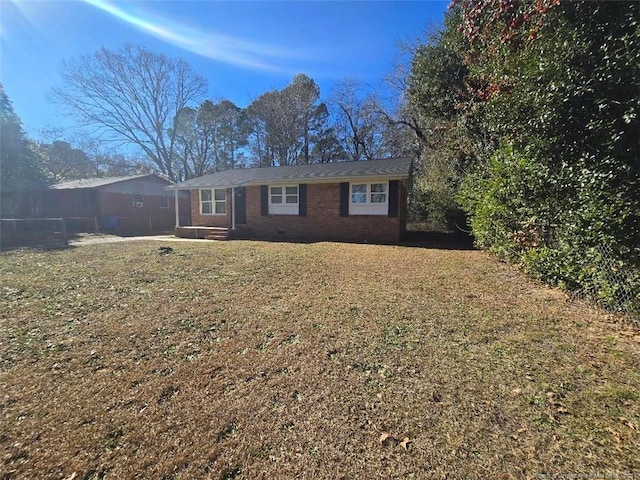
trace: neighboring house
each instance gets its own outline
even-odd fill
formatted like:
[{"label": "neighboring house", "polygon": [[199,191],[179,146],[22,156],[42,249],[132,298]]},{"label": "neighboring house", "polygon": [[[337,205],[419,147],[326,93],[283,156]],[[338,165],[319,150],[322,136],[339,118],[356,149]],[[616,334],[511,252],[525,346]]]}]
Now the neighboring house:
[{"label": "neighboring house", "polygon": [[[37,213],[39,217],[64,217],[71,230],[97,230],[128,234],[133,233],[153,233],[173,230],[176,214],[176,200],[173,195],[168,195],[165,188],[172,183],[156,175],[149,175],[96,178],[69,181],[52,185],[42,195],[42,200]],[[189,217],[189,195],[185,193],[177,197],[179,204],[179,216],[187,222]]]},{"label": "neighboring house", "polygon": [[21,218],[37,216],[39,208],[43,201],[44,192],[48,189],[46,182],[42,181],[28,181],[7,183],[0,180],[0,217],[5,218]]},{"label": "neighboring house", "polygon": [[177,192],[187,190],[191,191],[191,224],[182,228],[180,222],[176,222],[176,236],[205,236],[206,230],[200,235],[197,227],[217,227],[231,230],[230,235],[234,238],[296,239],[303,240],[338,240],[342,241],[398,243],[405,233],[407,196],[412,163],[410,157],[383,160],[329,163],[227,170],[182,182],[165,188]]}]

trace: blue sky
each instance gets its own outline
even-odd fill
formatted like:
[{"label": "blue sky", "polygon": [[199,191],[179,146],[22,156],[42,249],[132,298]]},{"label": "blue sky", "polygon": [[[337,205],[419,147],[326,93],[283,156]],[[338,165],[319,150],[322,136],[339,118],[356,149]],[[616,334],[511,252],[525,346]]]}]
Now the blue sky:
[{"label": "blue sky", "polygon": [[60,67],[63,60],[91,53],[102,47],[117,49],[124,43],[140,44],[154,51],[183,58],[208,80],[210,99],[228,98],[243,108],[264,91],[285,87],[296,73],[306,73],[320,85],[322,98],[328,97],[334,83],[345,78],[355,78],[376,86],[389,73],[398,57],[398,44],[423,37],[429,27],[442,22],[448,2],[430,1],[216,1],[210,0],[190,1],[151,0],[140,2],[118,2],[110,0],[0,0],[0,79],[28,133],[35,135],[38,129],[71,125],[71,119],[62,116],[48,98],[52,87],[60,85]]}]

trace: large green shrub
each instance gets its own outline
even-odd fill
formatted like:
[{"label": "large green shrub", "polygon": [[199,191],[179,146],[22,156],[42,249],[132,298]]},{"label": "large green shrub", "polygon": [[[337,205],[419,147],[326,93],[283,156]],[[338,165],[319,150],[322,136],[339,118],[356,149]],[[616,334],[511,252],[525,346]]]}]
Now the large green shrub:
[{"label": "large green shrub", "polygon": [[640,302],[640,152],[638,113],[640,106],[640,4],[632,2],[558,2],[551,0],[536,5],[514,2],[502,7],[498,3],[463,0],[462,7],[469,52],[465,57],[471,76],[484,81],[476,96],[474,113],[488,134],[502,139],[502,147],[486,161],[478,164],[464,181],[461,196],[479,245],[520,263],[529,271],[549,281],[592,298],[602,304],[615,309],[637,309]]},{"label": "large green shrub", "polygon": [[[465,178],[459,197],[461,202],[470,215],[470,223],[478,245],[522,266],[529,272],[550,283],[585,296],[610,309],[640,312],[640,270],[638,266],[637,245],[627,246],[622,230],[633,208],[599,194],[604,188],[592,192],[583,184],[594,185],[584,180],[576,198],[564,198],[551,170],[515,152],[512,146],[506,145],[492,156],[488,163]],[[575,210],[567,209],[570,204],[582,205]]]}]

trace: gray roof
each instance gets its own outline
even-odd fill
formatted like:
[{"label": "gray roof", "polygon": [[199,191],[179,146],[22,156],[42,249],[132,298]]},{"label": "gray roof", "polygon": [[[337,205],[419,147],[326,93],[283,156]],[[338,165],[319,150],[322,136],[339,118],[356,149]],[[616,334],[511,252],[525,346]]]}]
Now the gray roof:
[{"label": "gray roof", "polygon": [[139,179],[149,177],[154,177],[157,179],[162,180],[161,178],[151,174],[141,174],[143,175],[138,175],[114,177],[91,178],[85,179],[80,179],[63,182],[49,186],[52,189],[74,189],[95,188],[113,184],[130,180]]},{"label": "gray roof", "polygon": [[411,167],[412,158],[398,158],[392,159],[365,161],[340,162],[273,167],[264,167],[226,170],[195,178],[166,187],[171,190],[180,190],[219,187],[231,187],[272,183],[283,183],[291,181],[310,183],[333,181],[347,181],[353,178],[386,178],[397,179],[408,178]]}]

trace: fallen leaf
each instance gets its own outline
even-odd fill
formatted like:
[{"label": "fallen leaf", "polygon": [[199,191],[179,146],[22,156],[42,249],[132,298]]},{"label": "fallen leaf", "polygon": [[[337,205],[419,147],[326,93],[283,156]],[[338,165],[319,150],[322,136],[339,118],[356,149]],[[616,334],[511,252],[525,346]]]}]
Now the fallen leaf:
[{"label": "fallen leaf", "polygon": [[620,434],[613,429],[612,428],[608,428],[607,430],[613,437],[615,442],[619,444],[622,443],[621,437]]},{"label": "fallen leaf", "polygon": [[528,429],[525,427],[521,428],[516,431],[521,434],[527,432]]},{"label": "fallen leaf", "polygon": [[408,449],[408,445],[411,443],[408,437],[404,437],[402,441],[401,443],[400,441],[400,446],[406,450]]},{"label": "fallen leaf", "polygon": [[638,429],[637,425],[626,418],[624,417],[619,417],[619,419],[623,424],[624,425],[634,430],[636,430]]},{"label": "fallen leaf", "polygon": [[380,436],[379,441],[380,443],[384,443],[390,436],[390,434],[386,432],[383,432]]}]

